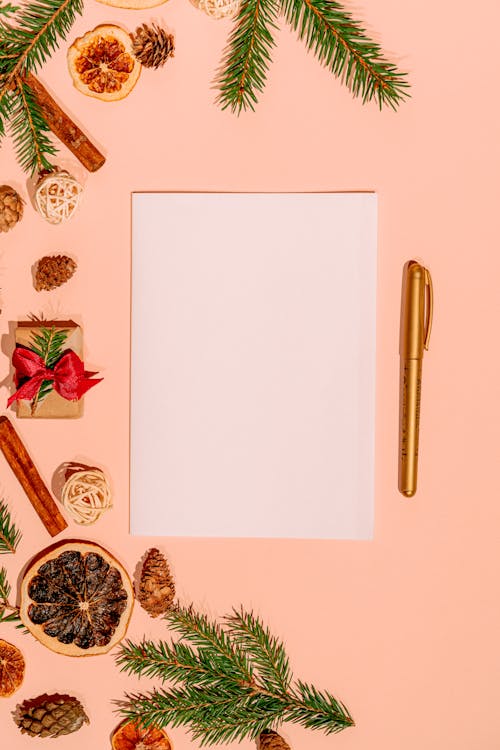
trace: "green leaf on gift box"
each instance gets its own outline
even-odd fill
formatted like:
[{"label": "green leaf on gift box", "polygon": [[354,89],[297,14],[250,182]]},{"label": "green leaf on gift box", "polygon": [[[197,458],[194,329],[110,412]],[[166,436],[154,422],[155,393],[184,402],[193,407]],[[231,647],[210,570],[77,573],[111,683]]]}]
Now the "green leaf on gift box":
[{"label": "green leaf on gift box", "polygon": [[[54,327],[48,328],[42,327],[39,333],[33,333],[30,345],[30,349],[39,356],[47,367],[52,368],[62,356],[69,331],[65,329],[59,330]],[[53,381],[44,379],[38,393],[32,403],[32,411],[53,389]]]}]

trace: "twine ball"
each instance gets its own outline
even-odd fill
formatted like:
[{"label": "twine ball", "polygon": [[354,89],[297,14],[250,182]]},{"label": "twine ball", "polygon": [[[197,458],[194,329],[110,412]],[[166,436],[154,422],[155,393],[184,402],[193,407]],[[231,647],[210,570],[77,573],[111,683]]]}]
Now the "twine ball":
[{"label": "twine ball", "polygon": [[66,481],[62,490],[61,500],[63,505],[77,524],[88,525],[95,523],[106,511],[112,507],[110,487],[104,473],[98,469],[85,469],[73,473]]},{"label": "twine ball", "polygon": [[66,171],[60,169],[42,176],[37,186],[35,194],[35,201],[37,209],[42,216],[51,224],[60,224],[69,219],[78,207],[83,187]]},{"label": "twine ball", "polygon": [[193,3],[198,9],[203,11],[210,17],[217,20],[234,17],[239,9],[241,0],[192,0]]}]

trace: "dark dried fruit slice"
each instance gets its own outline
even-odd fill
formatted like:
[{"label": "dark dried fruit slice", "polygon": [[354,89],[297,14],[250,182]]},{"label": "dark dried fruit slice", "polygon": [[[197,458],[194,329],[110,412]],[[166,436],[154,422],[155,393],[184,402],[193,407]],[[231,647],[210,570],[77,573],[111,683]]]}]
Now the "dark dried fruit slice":
[{"label": "dark dried fruit slice", "polygon": [[21,588],[20,616],[25,626],[42,643],[55,652],[72,656],[82,656],[106,653],[124,637],[133,607],[133,588],[126,571],[109,552],[95,544],[82,541],[70,541],[50,547],[34,560],[26,571]]},{"label": "dark dried fruit slice", "polygon": [[143,728],[136,722],[122,722],[115,731],[112,737],[112,746],[113,750],[172,750],[172,746],[167,734],[164,730],[153,727]]},{"label": "dark dried fruit slice", "polygon": [[135,85],[140,74],[141,65],[134,55],[131,37],[126,31],[115,25],[102,25],[76,39],[68,51],[68,65],[75,87],[84,94],[106,101],[115,101],[126,97]]},{"label": "dark dried fruit slice", "polygon": [[12,644],[0,639],[0,697],[8,697],[17,691],[23,682],[25,670],[25,663],[24,658],[20,650]]}]

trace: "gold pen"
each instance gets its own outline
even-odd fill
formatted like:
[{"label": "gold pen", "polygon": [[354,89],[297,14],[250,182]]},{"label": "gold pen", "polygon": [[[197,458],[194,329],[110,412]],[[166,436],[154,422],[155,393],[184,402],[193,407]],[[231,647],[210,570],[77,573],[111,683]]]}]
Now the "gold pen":
[{"label": "gold pen", "polygon": [[433,293],[431,276],[428,270],[416,261],[411,260],[404,265],[403,277],[400,340],[400,398],[399,467],[399,490],[405,497],[411,497],[416,493],[417,479],[422,361],[424,352],[428,347],[432,323],[433,307]]}]

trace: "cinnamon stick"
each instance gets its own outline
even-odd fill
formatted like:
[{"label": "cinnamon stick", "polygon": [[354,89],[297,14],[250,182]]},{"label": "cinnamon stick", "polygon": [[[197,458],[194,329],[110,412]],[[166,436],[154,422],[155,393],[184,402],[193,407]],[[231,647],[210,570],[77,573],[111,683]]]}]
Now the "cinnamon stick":
[{"label": "cinnamon stick", "polygon": [[7,416],[0,416],[0,448],[13,472],[23,488],[34,508],[51,536],[55,536],[66,528],[67,524],[31,459],[21,439]]},{"label": "cinnamon stick", "polygon": [[90,172],[98,170],[105,162],[105,158],[82,131],[61,108],[37,78],[29,72],[26,76],[26,81],[33,93],[41,109],[43,115],[53,133],[57,136]]}]

